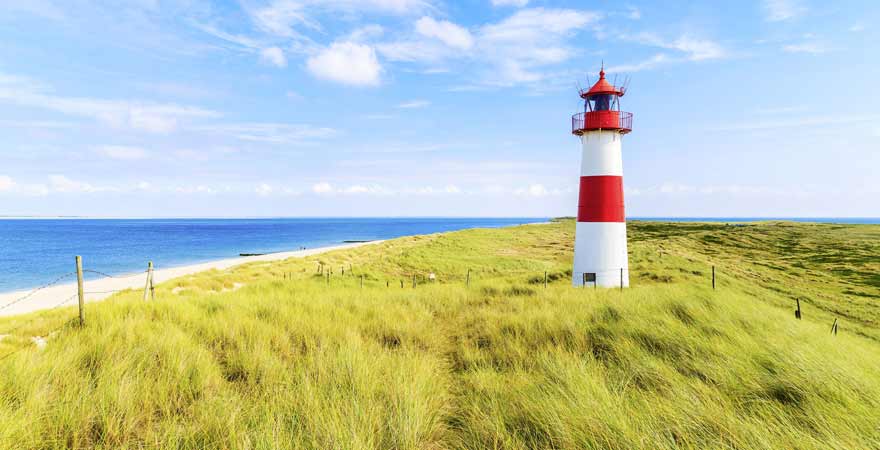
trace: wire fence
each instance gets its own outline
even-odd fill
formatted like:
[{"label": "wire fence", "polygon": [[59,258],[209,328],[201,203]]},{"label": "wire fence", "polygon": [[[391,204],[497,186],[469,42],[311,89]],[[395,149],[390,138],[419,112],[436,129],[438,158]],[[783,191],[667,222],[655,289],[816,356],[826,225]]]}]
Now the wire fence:
[{"label": "wire fence", "polygon": [[[352,283],[362,289],[366,286],[373,287],[384,282],[386,289],[395,286],[416,288],[420,285],[433,284],[455,284],[462,283],[469,287],[473,281],[489,280],[514,275],[529,275],[527,282],[531,284],[542,284],[545,289],[551,283],[570,279],[572,285],[579,287],[619,287],[621,290],[629,285],[630,270],[626,267],[590,272],[575,272],[571,270],[564,270],[491,267],[473,267],[459,273],[442,272],[442,279],[433,272],[427,272],[413,268],[398,268],[403,273],[390,277],[377,277],[368,271],[360,272],[351,263],[338,266],[339,271],[334,271],[332,266],[319,263],[317,270],[310,278],[318,278],[328,286],[337,286],[350,287]],[[0,311],[33,298],[37,293],[55,285],[71,277],[77,276],[77,292],[48,308],[35,309],[52,310],[62,307],[75,299],[79,299],[79,317],[70,319],[46,334],[48,336],[58,332],[79,320],[80,326],[84,326],[84,304],[86,295],[107,295],[138,288],[134,286],[117,289],[85,291],[83,287],[85,273],[93,274],[112,279],[127,279],[146,274],[144,289],[144,300],[155,299],[155,288],[153,278],[153,265],[150,261],[146,271],[117,276],[91,269],[82,269],[81,258],[77,257],[77,271],[63,274],[49,282],[34,289],[0,307]],[[284,272],[275,276],[286,281],[304,280],[295,276],[295,272]],[[33,323],[33,321],[22,323],[10,329],[4,330],[7,336]],[[0,356],[0,362],[13,354],[31,347],[23,346]],[[711,285],[713,290],[717,289],[716,280],[716,269],[714,264],[711,268]],[[832,334],[836,336],[840,323],[836,317],[832,329]],[[795,317],[801,319],[800,298],[797,302]]]}]

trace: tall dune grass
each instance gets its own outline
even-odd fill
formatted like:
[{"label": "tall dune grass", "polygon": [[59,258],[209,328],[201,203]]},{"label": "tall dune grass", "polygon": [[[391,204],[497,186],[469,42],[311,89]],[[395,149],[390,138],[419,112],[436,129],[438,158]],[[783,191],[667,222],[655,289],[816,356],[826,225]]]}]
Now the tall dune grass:
[{"label": "tall dune grass", "polygon": [[[794,320],[786,293],[762,285],[744,274],[768,269],[744,261],[712,291],[701,241],[640,239],[638,224],[632,228],[633,288],[622,290],[571,289],[565,271],[569,267],[572,224],[469,231],[410,238],[298,260],[250,265],[224,272],[208,272],[159,285],[155,302],[144,302],[136,291],[88,306],[86,327],[66,326],[39,351],[27,339],[64,324],[75,312],[61,309],[0,322],[0,329],[21,327],[0,343],[4,349],[23,348],[0,364],[0,448],[302,448],[306,449],[661,448],[880,448],[880,346],[867,332],[830,335],[823,311],[805,310],[805,321]],[[432,271],[439,281],[410,287],[413,273],[421,280]],[[316,272],[319,261],[335,271],[329,283]],[[542,288],[545,269],[554,281]],[[468,267],[472,270],[470,287],[464,284]]]}]

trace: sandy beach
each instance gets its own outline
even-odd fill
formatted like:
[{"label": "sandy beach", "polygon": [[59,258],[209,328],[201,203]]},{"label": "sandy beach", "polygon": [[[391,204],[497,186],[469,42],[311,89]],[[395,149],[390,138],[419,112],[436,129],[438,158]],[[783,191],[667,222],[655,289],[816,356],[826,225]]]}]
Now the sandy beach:
[{"label": "sandy beach", "polygon": [[[28,290],[0,293],[0,316],[9,316],[52,308],[60,304],[69,305],[76,304],[77,285],[74,277],[74,282],[54,285],[34,292]],[[175,278],[213,269],[222,270],[243,264],[254,262],[283,260],[289,258],[304,257],[340,249],[352,248],[377,243],[382,241],[350,243],[326,247],[261,255],[223,259],[190,265],[164,269],[157,267],[154,271],[154,284],[161,283]],[[146,273],[138,273],[129,275],[115,276],[111,278],[103,278],[84,282],[85,297],[87,302],[100,301],[112,295],[115,291],[127,289],[143,289],[146,281]],[[18,300],[29,294],[25,300]]]}]

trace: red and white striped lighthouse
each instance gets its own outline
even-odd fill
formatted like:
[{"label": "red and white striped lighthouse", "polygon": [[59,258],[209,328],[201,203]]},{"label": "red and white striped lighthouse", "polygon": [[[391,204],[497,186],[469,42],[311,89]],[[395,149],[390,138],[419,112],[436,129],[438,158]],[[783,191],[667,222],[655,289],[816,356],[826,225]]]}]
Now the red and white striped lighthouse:
[{"label": "red and white striped lighthouse", "polygon": [[607,287],[629,286],[627,246],[623,188],[622,137],[631,131],[632,113],[620,111],[620,98],[625,94],[625,87],[614,86],[606,80],[603,66],[598,81],[588,90],[580,92],[581,98],[585,100],[584,112],[572,116],[572,133],[580,137],[582,144],[582,159],[573,268],[573,282],[574,286],[593,285]]}]

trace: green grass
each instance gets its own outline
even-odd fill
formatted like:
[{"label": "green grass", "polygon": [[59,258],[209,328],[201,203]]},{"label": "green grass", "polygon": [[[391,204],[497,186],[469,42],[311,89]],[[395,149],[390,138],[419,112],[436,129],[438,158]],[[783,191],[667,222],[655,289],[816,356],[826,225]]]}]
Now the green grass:
[{"label": "green grass", "polygon": [[[877,330],[879,227],[770,223],[741,226],[636,222],[629,224],[632,289],[571,289],[569,280],[573,221],[419,236],[297,260],[255,264],[182,278],[157,286],[157,301],[144,303],[139,292],[121,293],[102,303],[87,305],[87,327],[64,326],[76,312],[70,308],[0,320],[0,354],[21,349],[0,362],[0,448],[306,448],[310,449],[415,448],[423,449],[544,448],[880,448],[880,334]],[[29,340],[61,326],[39,350]],[[334,269],[330,282],[315,272],[319,261]],[[794,298],[802,298],[804,320],[793,319]],[[718,269],[718,291],[711,290],[711,265]],[[828,333],[834,317],[841,318],[840,334]],[[423,282],[428,272],[437,274],[437,283]],[[419,275],[419,287],[410,287],[413,274]],[[544,270],[552,281],[544,289]]]}]

